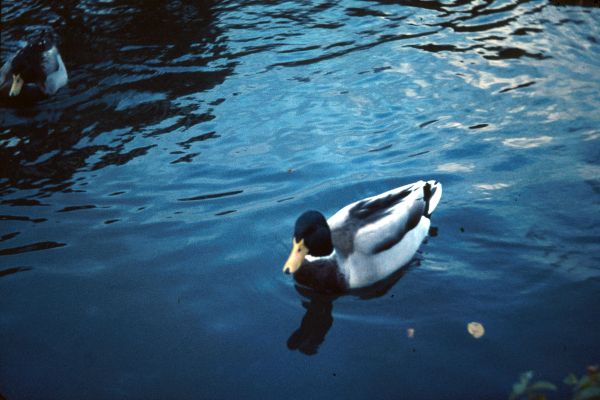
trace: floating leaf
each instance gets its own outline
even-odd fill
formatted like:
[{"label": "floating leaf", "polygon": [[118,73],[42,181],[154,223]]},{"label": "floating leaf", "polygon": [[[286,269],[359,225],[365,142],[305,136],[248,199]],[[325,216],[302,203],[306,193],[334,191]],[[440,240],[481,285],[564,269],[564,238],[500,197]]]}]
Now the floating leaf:
[{"label": "floating leaf", "polygon": [[485,333],[485,330],[482,324],[478,322],[470,322],[467,326],[468,331],[474,338],[478,339],[482,337]]}]

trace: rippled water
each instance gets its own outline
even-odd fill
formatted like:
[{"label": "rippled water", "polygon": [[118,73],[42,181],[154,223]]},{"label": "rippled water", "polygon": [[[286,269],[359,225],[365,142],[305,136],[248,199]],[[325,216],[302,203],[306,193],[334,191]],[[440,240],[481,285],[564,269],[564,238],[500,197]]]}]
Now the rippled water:
[{"label": "rippled water", "polygon": [[[537,377],[560,383],[569,372],[582,373],[586,365],[600,362],[600,86],[600,12],[597,1],[439,1],[431,0],[311,2],[227,1],[186,2],[62,1],[2,1],[2,61],[18,49],[22,40],[42,26],[53,26],[61,40],[60,49],[70,74],[70,84],[49,100],[0,97],[0,392],[9,399],[294,398],[505,398],[522,371],[535,370]],[[281,269],[289,250],[294,219],[308,207],[330,215],[346,203],[422,178],[442,180],[445,194],[432,220],[439,233],[425,243],[413,264],[382,286],[358,296],[326,297],[298,291]],[[487,333],[474,340],[465,329],[470,321],[482,322]],[[558,399],[571,392],[559,384]]]}]

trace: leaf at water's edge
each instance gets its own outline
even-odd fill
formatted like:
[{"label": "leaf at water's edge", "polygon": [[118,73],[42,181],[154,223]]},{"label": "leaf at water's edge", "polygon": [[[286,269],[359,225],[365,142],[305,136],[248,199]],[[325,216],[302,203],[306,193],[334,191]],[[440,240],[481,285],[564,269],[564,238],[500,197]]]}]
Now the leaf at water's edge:
[{"label": "leaf at water's edge", "polygon": [[577,393],[575,397],[576,400],[593,400],[600,399],[600,387],[596,386],[591,386],[593,387],[588,387],[584,389]]},{"label": "leaf at water's edge", "polygon": [[583,375],[579,381],[578,382],[576,388],[576,390],[578,390],[589,387],[592,383],[591,379],[590,379],[589,375]]},{"label": "leaf at water's edge", "polygon": [[523,395],[527,389],[528,384],[530,380],[533,375],[533,371],[528,371],[521,374],[518,382],[513,385],[513,389],[511,394],[508,400],[513,400],[517,399]]},{"label": "leaf at water's edge", "polygon": [[574,375],[576,374],[570,373],[563,381],[564,383],[570,386],[572,386],[577,385],[578,381],[578,378]]},{"label": "leaf at water's edge", "polygon": [[556,385],[550,382],[546,381],[537,381],[529,386],[528,390],[532,391],[541,390],[549,390],[556,391],[557,389]]}]

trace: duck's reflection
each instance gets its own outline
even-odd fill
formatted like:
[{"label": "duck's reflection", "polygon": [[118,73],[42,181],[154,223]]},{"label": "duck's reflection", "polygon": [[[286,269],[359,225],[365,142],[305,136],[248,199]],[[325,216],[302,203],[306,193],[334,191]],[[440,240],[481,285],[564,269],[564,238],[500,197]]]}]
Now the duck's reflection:
[{"label": "duck's reflection", "polygon": [[298,292],[303,298],[301,304],[306,310],[301,322],[300,327],[293,332],[287,341],[287,347],[292,351],[297,350],[306,355],[313,355],[317,354],[319,348],[324,341],[327,334],[333,324],[333,302],[341,296],[350,295],[356,296],[364,300],[380,297],[386,294],[404,275],[408,270],[418,265],[420,260],[414,260],[396,272],[386,279],[366,288],[355,290],[345,293],[319,293],[307,288],[297,285],[295,287]]},{"label": "duck's reflection", "polygon": [[336,295],[318,294],[297,286],[297,291],[308,299],[302,301],[302,306],[307,310],[298,329],[292,333],[287,342],[287,345],[290,350],[297,350],[306,355],[313,355],[317,353],[319,347],[325,339],[325,337],[333,323],[332,308],[333,310],[333,301],[340,296]]}]

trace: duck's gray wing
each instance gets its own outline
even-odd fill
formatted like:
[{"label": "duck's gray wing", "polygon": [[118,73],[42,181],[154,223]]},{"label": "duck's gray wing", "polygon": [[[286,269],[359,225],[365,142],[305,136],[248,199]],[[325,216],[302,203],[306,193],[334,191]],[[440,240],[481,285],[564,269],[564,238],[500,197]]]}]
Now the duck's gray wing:
[{"label": "duck's gray wing", "polygon": [[60,57],[57,49],[54,45],[50,48],[42,53],[42,63],[43,69],[46,75],[49,75],[55,72],[59,69],[58,57]]},{"label": "duck's gray wing", "polygon": [[421,181],[413,184],[394,189],[383,194],[362,200],[352,204],[341,210],[328,221],[332,231],[332,240],[337,253],[341,258],[346,258],[355,251],[365,254],[375,254],[387,250],[402,240],[405,234],[416,226],[427,211],[427,202],[424,189],[427,183]]},{"label": "duck's gray wing", "polygon": [[401,241],[410,230],[414,229],[425,215],[426,207],[426,202],[422,194],[419,190],[415,190],[402,200],[390,207],[389,212],[381,215],[377,220],[365,225],[357,231],[355,239],[355,248],[360,252],[364,254],[371,255],[383,252],[393,247]]}]

